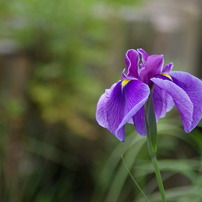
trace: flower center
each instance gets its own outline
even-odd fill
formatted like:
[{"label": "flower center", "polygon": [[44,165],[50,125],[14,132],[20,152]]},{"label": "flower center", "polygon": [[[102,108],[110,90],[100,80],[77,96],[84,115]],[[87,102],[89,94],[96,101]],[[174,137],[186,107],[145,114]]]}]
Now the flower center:
[{"label": "flower center", "polygon": [[124,79],[121,83],[122,88],[131,80],[125,79]]},{"label": "flower center", "polygon": [[165,73],[162,73],[162,75],[170,79],[171,81],[172,79],[173,78],[169,75]]}]

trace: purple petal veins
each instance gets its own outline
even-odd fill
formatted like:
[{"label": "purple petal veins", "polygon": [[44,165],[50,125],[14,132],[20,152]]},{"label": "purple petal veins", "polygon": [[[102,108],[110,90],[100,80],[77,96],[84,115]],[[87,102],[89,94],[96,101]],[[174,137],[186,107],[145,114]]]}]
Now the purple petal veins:
[{"label": "purple petal veins", "polygon": [[192,122],[193,106],[193,104],[186,92],[181,88],[171,81],[158,78],[152,78],[151,80],[160,88],[162,89],[171,96],[176,106],[180,113],[184,128],[186,132],[190,131],[191,126]]},{"label": "purple petal veins", "polygon": [[195,128],[202,117],[202,84],[201,80],[190,74],[185,72],[181,72],[173,71],[170,75],[172,76],[173,80],[173,82],[184,90],[190,99],[192,103],[194,108],[193,109],[192,121],[190,129],[186,132],[190,132],[193,128]]},{"label": "purple petal veins", "polygon": [[133,80],[128,83],[128,84],[123,90],[125,104],[124,111],[124,116],[117,129],[118,132],[134,115],[135,114],[143,107],[146,102],[149,96],[150,92],[150,90],[148,86],[142,82],[137,80]]},{"label": "purple petal veins", "polygon": [[143,136],[145,136],[147,132],[146,129],[145,114],[144,110],[144,106],[138,111],[137,112],[133,117],[133,121],[135,128],[137,132],[138,133]]},{"label": "purple petal veins", "polygon": [[169,93],[168,93],[163,89],[156,85],[154,88],[153,95],[154,106],[156,115],[156,121],[157,121],[161,118],[163,118],[166,114],[168,112],[173,108],[174,104],[173,98],[171,97]]},{"label": "purple petal veins", "polygon": [[[102,126],[106,128],[108,128],[111,133],[115,134],[116,130],[118,127],[124,116],[124,98],[122,95],[122,90],[121,81],[120,81],[115,84],[109,89],[105,91],[105,92],[101,97],[98,102],[97,107],[96,119],[98,123]],[[119,131],[119,135],[118,140],[119,138],[122,142],[123,140],[124,134]]]}]

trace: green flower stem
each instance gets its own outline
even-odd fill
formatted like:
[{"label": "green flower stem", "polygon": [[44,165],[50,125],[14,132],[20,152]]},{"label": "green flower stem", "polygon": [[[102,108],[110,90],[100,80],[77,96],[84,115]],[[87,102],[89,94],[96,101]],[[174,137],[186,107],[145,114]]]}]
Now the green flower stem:
[{"label": "green flower stem", "polygon": [[[151,95],[148,100],[147,106],[145,108],[145,115],[147,130],[147,142],[148,146],[149,154],[151,158],[155,173],[158,185],[162,200],[162,202],[166,202],[167,201],[166,199],[165,192],[161,175],[158,165],[157,158],[156,159],[157,145],[157,130],[155,113],[154,108],[153,99]],[[152,91],[153,93],[153,88]]]},{"label": "green flower stem", "polygon": [[164,187],[160,171],[158,166],[158,162],[155,154],[153,151],[152,147],[151,142],[148,137],[147,140],[149,153],[151,158],[155,173],[158,185],[162,200],[162,202],[166,202],[167,201],[166,199]]}]

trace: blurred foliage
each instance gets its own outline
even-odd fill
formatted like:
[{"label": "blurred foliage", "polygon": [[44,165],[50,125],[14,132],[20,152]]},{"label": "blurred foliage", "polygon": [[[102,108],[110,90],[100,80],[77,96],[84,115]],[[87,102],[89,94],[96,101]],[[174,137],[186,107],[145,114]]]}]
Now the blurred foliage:
[{"label": "blurred foliage", "polygon": [[102,65],[106,65],[105,61],[107,45],[110,39],[106,37],[109,33],[107,26],[103,26],[103,22],[99,19],[95,17],[95,13],[92,13],[95,2],[91,0],[87,1],[41,1],[37,0],[25,1],[11,1],[2,3],[1,22],[1,27],[5,29],[1,33],[1,37],[9,38],[16,41],[20,49],[30,52],[29,56],[33,62],[32,73],[28,86],[28,93],[30,94],[32,101],[39,105],[43,118],[48,122],[53,123],[62,122],[71,124],[74,120],[79,119],[77,113],[83,113],[87,116],[93,117],[95,109],[95,102],[100,84],[94,76],[94,70],[96,66]]},{"label": "blurred foliage", "polygon": [[[110,150],[110,145],[116,142],[108,142],[106,145],[99,140],[99,134],[103,133],[95,123],[95,113],[96,103],[107,81],[104,77],[105,71],[109,66],[110,62],[111,42],[114,36],[111,28],[114,22],[97,14],[100,5],[97,1],[91,0],[82,1],[78,0],[73,1],[61,0],[56,1],[24,0],[12,0],[6,1],[2,0],[0,4],[0,65],[4,68],[0,68],[0,111],[2,119],[0,126],[0,155],[1,159],[0,176],[0,201],[12,202],[31,201],[41,202],[56,201],[89,201],[94,186],[93,170],[108,155],[102,151]],[[103,1],[105,6],[123,6],[123,1]],[[21,76],[15,69],[20,68],[26,60],[28,70],[21,71]],[[23,85],[18,85],[22,78]],[[128,3],[135,4],[131,1],[126,2]]]}]

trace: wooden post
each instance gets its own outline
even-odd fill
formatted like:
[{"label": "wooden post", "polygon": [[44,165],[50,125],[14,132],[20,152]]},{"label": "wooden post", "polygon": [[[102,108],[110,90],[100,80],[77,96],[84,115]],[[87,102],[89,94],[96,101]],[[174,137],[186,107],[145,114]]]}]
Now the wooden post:
[{"label": "wooden post", "polygon": [[26,102],[26,84],[28,80],[29,76],[30,68],[30,62],[28,56],[21,52],[18,52],[15,48],[10,51],[1,52],[8,49],[6,47],[2,47],[0,42],[0,64],[1,80],[0,85],[1,107],[2,111],[1,115],[1,119],[5,119],[4,122],[4,133],[3,135],[4,139],[2,147],[3,147],[3,168],[5,188],[6,198],[9,201],[13,201],[18,202],[22,201],[21,194],[20,179],[22,174],[21,169],[24,154],[25,154],[23,143],[23,134],[24,122],[23,109]]}]

